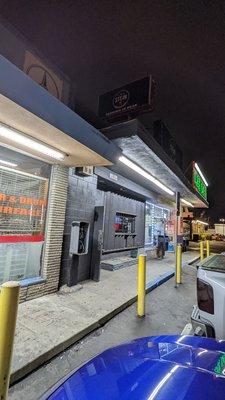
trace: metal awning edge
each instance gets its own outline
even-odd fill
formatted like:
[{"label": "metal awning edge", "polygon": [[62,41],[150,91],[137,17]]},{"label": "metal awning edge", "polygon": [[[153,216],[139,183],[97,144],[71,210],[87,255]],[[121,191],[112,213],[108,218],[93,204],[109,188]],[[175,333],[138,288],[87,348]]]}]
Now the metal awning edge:
[{"label": "metal awning edge", "polygon": [[14,65],[2,56],[0,56],[0,93],[14,102],[23,108],[69,136],[103,157],[111,163],[115,163],[122,151],[111,141],[95,128],[68,107],[53,96],[46,90],[40,86],[28,76]]}]

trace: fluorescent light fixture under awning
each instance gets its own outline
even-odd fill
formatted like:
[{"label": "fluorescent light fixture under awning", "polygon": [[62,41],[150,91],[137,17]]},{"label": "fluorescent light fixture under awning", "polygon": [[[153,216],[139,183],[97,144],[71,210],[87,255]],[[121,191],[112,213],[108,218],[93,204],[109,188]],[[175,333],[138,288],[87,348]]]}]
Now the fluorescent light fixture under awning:
[{"label": "fluorescent light fixture under awning", "polygon": [[208,184],[201,170],[196,162],[195,163],[195,167],[202,179],[207,187],[208,187]]},{"label": "fluorescent light fixture under awning", "polygon": [[[57,163],[70,167],[79,167],[88,165],[93,166],[104,166],[111,165],[116,162],[122,153],[119,147],[108,139],[70,108],[50,94],[50,93],[34,81],[26,74],[10,62],[0,55],[0,122],[6,126],[10,127],[34,140],[60,152],[66,155],[62,161],[57,159]],[[0,137],[3,146],[7,147],[35,158],[41,159],[53,165],[56,159],[49,156],[43,156],[40,152],[35,149],[26,149],[24,145],[20,144],[14,144],[12,139],[5,139]]]},{"label": "fluorescent light fixture under awning", "polygon": [[176,194],[170,189],[163,184],[154,177],[147,172],[136,164],[126,157],[125,156],[121,156],[120,158],[119,156],[119,161],[121,162],[145,178],[153,183],[165,192],[171,195],[172,195]]},{"label": "fluorescent light fixture under awning", "polygon": [[15,163],[0,159],[0,165],[2,165],[10,167],[17,167],[17,164]]},{"label": "fluorescent light fixture under awning", "polygon": [[196,223],[197,223],[205,225],[210,225],[208,223],[198,220],[194,220],[191,222]]},{"label": "fluorescent light fixture under awning", "polygon": [[37,141],[26,135],[22,133],[3,124],[0,124],[0,141],[2,139],[1,138],[6,139],[8,139],[16,144],[18,144],[24,146],[26,150],[29,149],[35,150],[37,152],[41,154],[39,155],[44,155],[57,160],[62,161],[66,156],[66,154],[59,151],[38,141]]},{"label": "fluorescent light fixture under awning", "polygon": [[190,207],[194,208],[194,205],[188,201],[182,198],[181,197],[181,202]]}]

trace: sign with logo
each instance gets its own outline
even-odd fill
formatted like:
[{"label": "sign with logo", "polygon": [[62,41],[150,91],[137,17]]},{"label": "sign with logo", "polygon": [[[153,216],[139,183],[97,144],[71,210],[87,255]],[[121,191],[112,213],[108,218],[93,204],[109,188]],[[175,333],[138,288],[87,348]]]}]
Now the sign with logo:
[{"label": "sign with logo", "polygon": [[99,97],[99,116],[103,119],[107,120],[111,120],[118,119],[127,115],[136,115],[148,111],[152,111],[153,109],[154,92],[155,84],[151,76],[131,83],[119,88],[111,91],[104,94]]},{"label": "sign with logo", "polygon": [[193,161],[192,184],[195,190],[207,201],[207,187],[204,182],[198,171],[197,171],[195,167],[195,163]]},{"label": "sign with logo", "polygon": [[110,179],[114,181],[118,181],[118,176],[116,174],[112,173],[109,174]]},{"label": "sign with logo", "polygon": [[24,65],[23,69],[26,74],[30,76],[33,80],[45,89],[49,91],[52,95],[56,97],[60,100],[62,93],[63,81],[38,58],[28,51],[26,51]]}]

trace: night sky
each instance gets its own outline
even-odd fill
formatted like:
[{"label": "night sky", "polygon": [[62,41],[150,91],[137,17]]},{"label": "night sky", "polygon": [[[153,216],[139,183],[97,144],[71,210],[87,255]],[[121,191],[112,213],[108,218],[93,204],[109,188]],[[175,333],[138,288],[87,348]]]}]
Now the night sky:
[{"label": "night sky", "polygon": [[225,141],[224,137],[225,129],[225,2],[200,0],[189,1],[113,0],[85,0],[81,1],[45,0],[0,0],[0,14],[25,35],[48,58],[70,77],[73,81],[75,92],[75,110],[87,119],[97,122],[96,117],[99,94],[151,74],[157,82],[156,110],[149,116],[145,116],[145,122],[161,118],[166,124],[185,154],[185,163],[192,159],[198,162],[209,182],[209,197],[210,207],[209,214],[216,220],[220,217],[225,217]]}]

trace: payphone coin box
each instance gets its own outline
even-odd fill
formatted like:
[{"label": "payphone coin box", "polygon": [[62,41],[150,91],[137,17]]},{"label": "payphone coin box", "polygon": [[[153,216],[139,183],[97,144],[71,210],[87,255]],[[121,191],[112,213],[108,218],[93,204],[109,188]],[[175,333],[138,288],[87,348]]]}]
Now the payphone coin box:
[{"label": "payphone coin box", "polygon": [[77,255],[84,255],[88,253],[90,225],[88,222],[77,221],[73,221],[71,227],[70,246],[70,250],[68,251],[72,254]]}]

